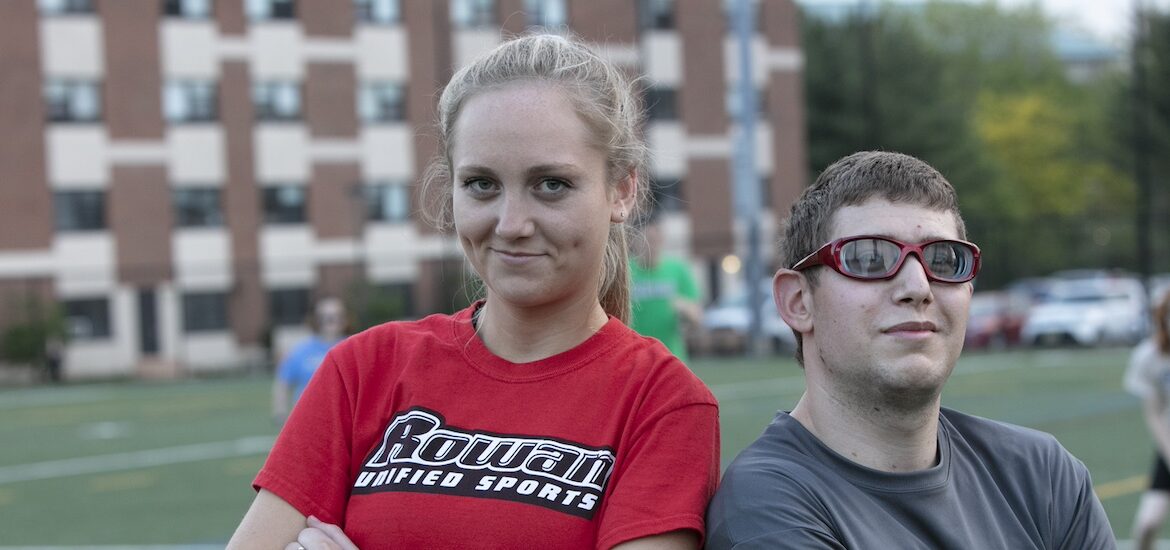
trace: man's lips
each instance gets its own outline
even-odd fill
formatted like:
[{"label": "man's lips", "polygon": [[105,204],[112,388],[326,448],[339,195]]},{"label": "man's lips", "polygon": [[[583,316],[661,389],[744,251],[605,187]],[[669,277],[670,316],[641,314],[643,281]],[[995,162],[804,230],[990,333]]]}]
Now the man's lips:
[{"label": "man's lips", "polygon": [[909,332],[937,332],[937,327],[932,323],[928,321],[924,321],[920,322],[905,322],[894,325],[883,330],[886,333]]}]

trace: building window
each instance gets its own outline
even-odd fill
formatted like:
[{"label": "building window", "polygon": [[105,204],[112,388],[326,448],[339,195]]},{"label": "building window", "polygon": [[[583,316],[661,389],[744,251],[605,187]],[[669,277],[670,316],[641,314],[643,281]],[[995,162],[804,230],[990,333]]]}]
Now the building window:
[{"label": "building window", "polygon": [[565,0],[525,0],[525,10],[528,16],[528,22],[530,26],[542,27],[555,30],[567,26],[567,9]]},{"label": "building window", "polygon": [[671,30],[675,28],[674,13],[674,0],[638,0],[637,7],[637,13],[639,28],[645,30]]},{"label": "building window", "polygon": [[364,187],[367,216],[367,220],[382,222],[404,222],[409,220],[410,208],[410,187],[404,183],[374,183]]},{"label": "building window", "polygon": [[406,116],[405,107],[405,88],[402,83],[380,81],[363,83],[358,90],[357,102],[360,121],[368,123],[404,121]]},{"label": "building window", "polygon": [[648,119],[652,121],[669,121],[678,120],[677,90],[672,88],[648,88],[645,93],[645,105],[647,112]]},{"label": "building window", "polygon": [[401,9],[400,0],[354,0],[355,19],[360,22],[366,23],[383,24],[391,24],[401,22]]},{"label": "building window", "polygon": [[184,332],[192,332],[219,331],[228,329],[227,296],[226,292],[190,292],[182,295],[183,307]]},{"label": "building window", "polygon": [[104,298],[67,299],[63,302],[68,332],[71,338],[77,340],[85,340],[109,338],[111,334],[111,328],[108,299]]},{"label": "building window", "polygon": [[651,188],[654,207],[663,211],[672,212],[684,211],[686,207],[683,189],[682,180],[667,178],[658,178],[653,181]]},{"label": "building window", "polygon": [[46,82],[44,86],[44,96],[47,109],[47,119],[52,122],[93,122],[101,119],[101,99],[100,86],[97,82],[81,80],[53,79]]},{"label": "building window", "polygon": [[289,81],[268,81],[253,84],[253,100],[257,119],[263,121],[288,121],[299,120],[302,114],[301,95],[301,90],[298,83]]},{"label": "building window", "polygon": [[262,191],[262,200],[264,208],[264,222],[270,224],[295,224],[304,223],[306,218],[306,191],[304,185],[283,184],[266,186]]},{"label": "building window", "polygon": [[210,17],[212,13],[212,0],[163,0],[162,5],[162,10],[164,15],[191,19],[206,19]]},{"label": "building window", "polygon": [[451,18],[454,25],[459,28],[484,28],[496,26],[495,9],[495,0],[451,0]]},{"label": "building window", "polygon": [[223,225],[223,213],[220,198],[221,194],[219,188],[182,188],[174,190],[172,194],[176,224],[179,227],[217,227]]},{"label": "building window", "polygon": [[83,191],[58,191],[54,193],[54,206],[55,226],[58,231],[88,231],[101,230],[106,227],[105,202],[104,191],[92,190]]},{"label": "building window", "polygon": [[163,93],[163,102],[164,118],[169,122],[177,123],[214,121],[217,117],[217,90],[215,82],[201,81],[171,81],[164,84]]},{"label": "building window", "polygon": [[268,294],[270,323],[274,326],[299,326],[305,323],[310,311],[310,291],[306,288],[290,288],[288,289],[278,289],[270,290]]},{"label": "building window", "polygon": [[296,19],[295,0],[246,0],[245,7],[248,18],[253,21],[275,20],[282,19]]},{"label": "building window", "polygon": [[47,15],[70,14],[79,14],[94,13],[95,9],[93,0],[38,0],[38,5],[41,13]]}]

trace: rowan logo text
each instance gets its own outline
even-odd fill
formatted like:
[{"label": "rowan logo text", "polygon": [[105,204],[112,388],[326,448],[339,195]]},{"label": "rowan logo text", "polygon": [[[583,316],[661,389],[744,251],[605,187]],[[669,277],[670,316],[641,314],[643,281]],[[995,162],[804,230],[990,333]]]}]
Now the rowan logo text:
[{"label": "rowan logo text", "polygon": [[593,448],[571,442],[539,437],[496,434],[466,430],[445,424],[440,414],[420,408],[413,408],[395,415],[387,426],[381,443],[368,457],[353,486],[354,495],[390,491],[420,492],[508,500],[536,505],[590,519],[597,509],[614,465],[614,453],[608,448]]}]

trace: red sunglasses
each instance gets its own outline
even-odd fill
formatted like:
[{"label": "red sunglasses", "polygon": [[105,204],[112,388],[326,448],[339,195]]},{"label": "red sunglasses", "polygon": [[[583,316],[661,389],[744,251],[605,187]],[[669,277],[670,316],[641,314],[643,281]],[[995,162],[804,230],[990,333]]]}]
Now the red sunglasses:
[{"label": "red sunglasses", "polygon": [[863,235],[840,238],[826,244],[794,265],[792,269],[800,271],[818,265],[825,265],[844,276],[861,280],[882,280],[894,277],[910,253],[917,256],[929,280],[944,283],[961,283],[971,281],[978,272],[980,264],[980,251],[976,245],[966,241],[943,239],[914,244],[904,243],[887,237]]}]

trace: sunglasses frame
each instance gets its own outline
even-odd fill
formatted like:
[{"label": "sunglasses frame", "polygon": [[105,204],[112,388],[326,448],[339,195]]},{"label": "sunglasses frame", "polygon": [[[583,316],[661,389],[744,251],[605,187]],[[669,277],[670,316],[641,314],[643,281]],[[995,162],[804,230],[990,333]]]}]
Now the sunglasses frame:
[{"label": "sunglasses frame", "polygon": [[[973,243],[957,239],[936,239],[916,244],[907,243],[884,236],[870,235],[858,235],[839,238],[827,243],[795,264],[791,269],[799,271],[819,265],[824,265],[844,276],[857,280],[868,281],[887,280],[896,276],[907,258],[912,254],[916,255],[928,279],[934,282],[955,284],[969,282],[975,278],[980,268],[980,249]],[[850,273],[844,270],[840,257],[841,250],[847,243],[865,239],[874,239],[889,242],[898,246],[900,254],[897,261],[886,274],[879,277],[866,277]],[[962,279],[950,280],[938,277],[931,271],[923,257],[924,248],[940,242],[958,243],[969,247],[973,252],[973,266],[969,276]]]}]

